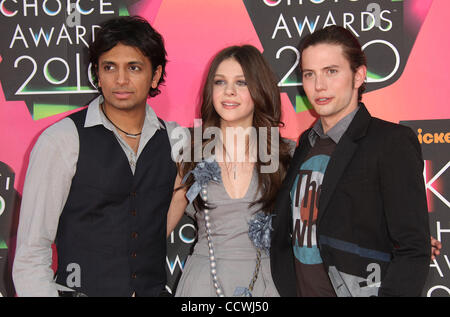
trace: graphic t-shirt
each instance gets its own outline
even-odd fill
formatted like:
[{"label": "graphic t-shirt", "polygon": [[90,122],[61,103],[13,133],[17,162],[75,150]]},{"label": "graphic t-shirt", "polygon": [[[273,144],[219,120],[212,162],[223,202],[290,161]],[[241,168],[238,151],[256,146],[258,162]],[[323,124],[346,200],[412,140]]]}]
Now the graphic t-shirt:
[{"label": "graphic t-shirt", "polygon": [[295,265],[297,281],[297,292],[299,296],[326,296],[328,297],[336,295],[324,267],[317,244],[316,225],[318,210],[318,204],[324,175],[331,155],[336,145],[331,138],[318,138],[302,164],[299,170],[291,190],[293,226],[293,249],[295,257]]}]

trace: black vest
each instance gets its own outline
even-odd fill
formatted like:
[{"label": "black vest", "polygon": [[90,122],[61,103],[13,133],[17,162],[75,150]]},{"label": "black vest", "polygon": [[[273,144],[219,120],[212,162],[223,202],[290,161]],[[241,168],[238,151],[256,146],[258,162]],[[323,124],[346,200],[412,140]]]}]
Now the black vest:
[{"label": "black vest", "polygon": [[70,116],[78,130],[80,144],[78,161],[68,198],[59,220],[56,242],[58,258],[57,283],[71,288],[91,296],[131,296],[134,292],[139,296],[158,296],[164,288],[166,281],[166,229],[167,213],[171,199],[176,172],[176,166],[171,157],[171,148],[166,130],[162,129],[156,131],[141,153],[136,164],[135,175],[131,171],[128,160],[113,132],[100,125],[84,128],[87,109]]}]

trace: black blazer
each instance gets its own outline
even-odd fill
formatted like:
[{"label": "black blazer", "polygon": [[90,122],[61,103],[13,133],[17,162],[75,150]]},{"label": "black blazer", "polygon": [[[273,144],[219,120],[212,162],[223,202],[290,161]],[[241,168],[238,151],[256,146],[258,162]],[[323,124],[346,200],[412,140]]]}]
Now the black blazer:
[{"label": "black blazer", "polygon": [[[364,105],[360,103],[360,108],[332,154],[323,181],[318,208],[317,229],[318,245],[326,270],[332,265],[347,274],[356,274],[366,269],[368,261],[363,254],[355,255],[338,250],[323,242],[327,239],[346,242],[358,249],[369,250],[388,255],[389,260],[377,263],[381,266],[381,286],[377,295],[404,296],[419,296],[424,285],[428,273],[430,256],[428,214],[423,175],[423,162],[420,146],[415,135],[410,128],[371,117]],[[308,136],[311,129],[307,129],[301,136],[286,177],[279,192],[274,211],[271,253],[271,267],[273,279],[281,296],[296,296],[296,283],[292,242],[292,219],[290,190],[297,175],[301,164],[311,148]]]}]

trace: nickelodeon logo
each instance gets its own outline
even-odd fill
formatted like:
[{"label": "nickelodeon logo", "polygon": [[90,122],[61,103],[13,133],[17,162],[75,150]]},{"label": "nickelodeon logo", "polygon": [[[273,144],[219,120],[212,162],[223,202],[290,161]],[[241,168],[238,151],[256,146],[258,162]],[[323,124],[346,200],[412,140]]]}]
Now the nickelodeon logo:
[{"label": "nickelodeon logo", "polygon": [[426,143],[424,144],[441,143],[450,143],[450,132],[446,132],[422,133],[423,131],[420,127],[418,130],[417,128],[418,135],[418,139],[421,144]]}]

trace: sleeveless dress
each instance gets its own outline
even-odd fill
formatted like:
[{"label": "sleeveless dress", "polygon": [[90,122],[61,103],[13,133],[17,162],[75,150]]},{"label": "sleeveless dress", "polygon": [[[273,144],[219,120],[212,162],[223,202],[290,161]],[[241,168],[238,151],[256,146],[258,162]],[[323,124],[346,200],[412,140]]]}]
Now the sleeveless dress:
[{"label": "sleeveless dress", "polygon": [[[254,274],[256,263],[256,250],[248,235],[249,222],[258,209],[258,204],[249,208],[249,204],[257,200],[261,196],[257,189],[258,181],[255,167],[247,192],[243,198],[233,200],[227,193],[223,183],[208,182],[208,202],[213,204],[215,208],[210,210],[211,235],[213,243],[217,266],[217,275],[225,296],[233,296],[236,287],[248,287]],[[197,210],[193,216],[197,223],[198,231],[198,240],[194,248],[192,255],[188,258],[178,285],[175,296],[182,297],[215,297],[216,293],[214,288],[210,271],[209,252],[203,211]],[[265,252],[261,250],[261,267],[252,293],[252,297],[279,297],[278,293],[271,277],[270,258]]]}]

